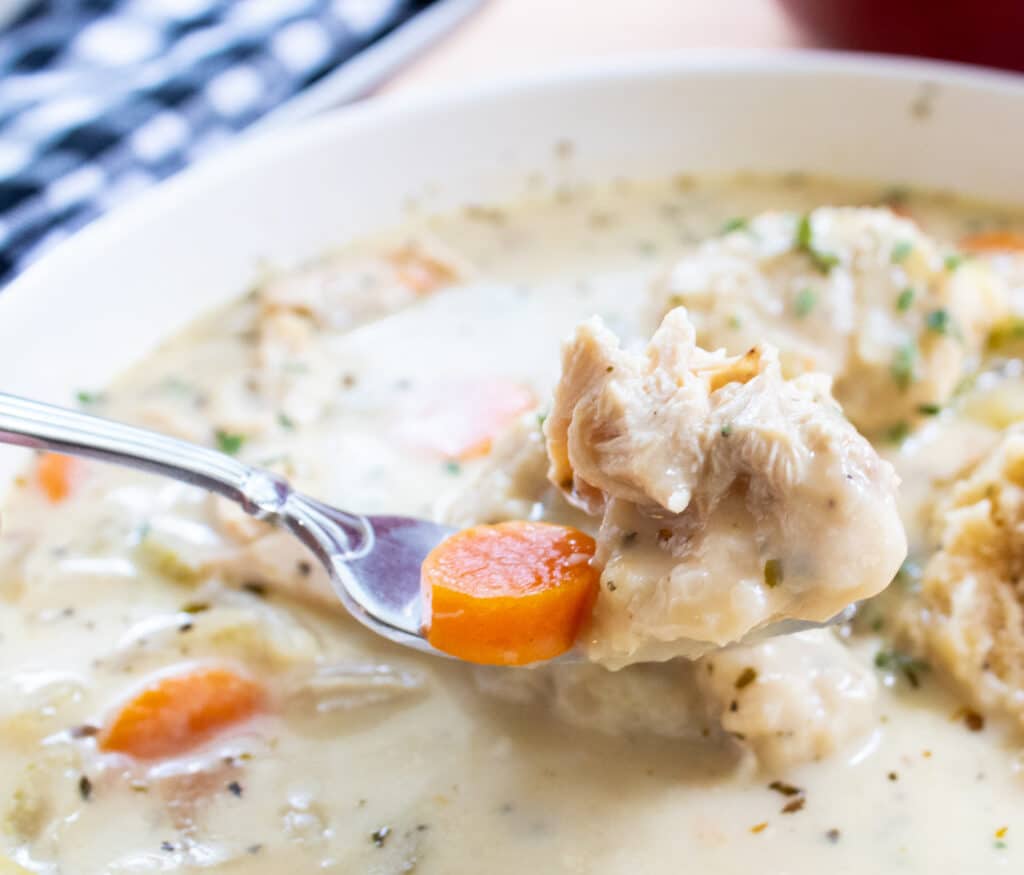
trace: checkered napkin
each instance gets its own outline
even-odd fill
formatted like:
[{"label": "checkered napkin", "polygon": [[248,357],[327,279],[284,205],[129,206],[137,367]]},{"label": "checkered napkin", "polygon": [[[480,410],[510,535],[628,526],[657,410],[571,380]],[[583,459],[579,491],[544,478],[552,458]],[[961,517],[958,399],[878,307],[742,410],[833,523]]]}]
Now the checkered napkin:
[{"label": "checkered napkin", "polygon": [[51,0],[34,3],[0,35],[0,285],[49,247],[128,194],[180,169],[396,28],[429,3],[412,0],[105,0]]}]

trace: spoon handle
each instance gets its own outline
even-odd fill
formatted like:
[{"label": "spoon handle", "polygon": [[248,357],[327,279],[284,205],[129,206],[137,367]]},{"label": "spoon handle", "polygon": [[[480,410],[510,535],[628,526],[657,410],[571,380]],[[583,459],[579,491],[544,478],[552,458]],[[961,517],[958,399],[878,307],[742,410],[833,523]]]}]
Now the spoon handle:
[{"label": "spoon handle", "polygon": [[252,468],[223,453],[151,431],[53,405],[0,393],[0,442],[72,455],[89,457],[162,475],[212,491],[240,504],[253,516],[262,517],[277,512],[290,491],[286,483],[268,472]]}]

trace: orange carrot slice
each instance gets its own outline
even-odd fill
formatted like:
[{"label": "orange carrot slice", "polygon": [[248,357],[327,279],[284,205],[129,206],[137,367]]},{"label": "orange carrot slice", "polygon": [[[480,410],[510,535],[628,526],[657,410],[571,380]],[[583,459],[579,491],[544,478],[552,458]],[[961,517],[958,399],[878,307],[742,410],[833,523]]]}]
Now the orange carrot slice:
[{"label": "orange carrot slice", "polygon": [[474,381],[443,383],[432,387],[428,393],[412,407],[400,430],[403,442],[419,450],[446,459],[463,461],[483,456],[489,452],[494,438],[517,417],[535,406],[537,401],[531,391],[519,383],[504,378],[490,378]]},{"label": "orange carrot slice", "polygon": [[1010,252],[1017,251],[1024,252],[1024,233],[1006,230],[995,230],[969,235],[960,241],[961,249],[972,252]]},{"label": "orange carrot slice", "polygon": [[426,614],[429,618],[425,631],[428,641],[438,649],[471,662],[504,665],[523,665],[557,656],[571,648],[597,594],[600,573],[590,562],[596,548],[593,538],[568,526],[519,521],[472,527],[447,538],[430,553],[423,564],[421,578]]},{"label": "orange carrot slice", "polygon": [[72,477],[75,466],[75,460],[71,457],[56,453],[42,453],[38,458],[36,466],[36,478],[40,487],[49,500],[54,503],[58,503],[67,498],[71,491]]},{"label": "orange carrot slice", "polygon": [[251,717],[263,707],[265,699],[264,691],[259,684],[226,668],[204,667],[182,674],[163,677],[145,688],[120,710],[98,739],[99,748],[104,751],[124,753],[140,759],[152,759],[179,755],[201,744],[225,729]]}]

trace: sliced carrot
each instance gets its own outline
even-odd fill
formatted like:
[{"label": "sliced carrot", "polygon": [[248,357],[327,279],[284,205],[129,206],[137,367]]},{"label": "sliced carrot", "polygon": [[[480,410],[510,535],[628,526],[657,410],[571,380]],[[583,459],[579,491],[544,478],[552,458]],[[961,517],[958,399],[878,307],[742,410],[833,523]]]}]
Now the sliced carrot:
[{"label": "sliced carrot", "polygon": [[40,487],[49,500],[54,503],[60,502],[67,498],[71,491],[72,477],[75,466],[75,459],[65,455],[47,452],[42,454],[38,457],[36,468],[36,478]]},{"label": "sliced carrot", "polygon": [[511,380],[500,378],[487,378],[474,381],[447,382],[435,385],[410,408],[406,420],[400,428],[403,441],[418,450],[450,460],[466,460],[486,455],[495,437],[517,417],[536,406],[536,399],[528,388]]},{"label": "sliced carrot", "polygon": [[595,550],[595,540],[574,528],[552,524],[518,521],[472,527],[447,538],[429,554],[423,565],[421,577],[426,615],[429,619],[425,629],[428,641],[440,650],[471,662],[504,665],[521,665],[552,658],[570,649],[590,611],[598,590],[599,572],[590,562]]},{"label": "sliced carrot", "polygon": [[1024,233],[1006,230],[994,230],[970,235],[960,240],[960,247],[966,251],[975,252],[1011,252],[1015,251],[1024,252]]},{"label": "sliced carrot", "polygon": [[142,759],[152,759],[179,755],[203,743],[230,726],[250,718],[263,707],[265,699],[263,688],[254,681],[226,668],[204,667],[182,674],[163,677],[146,687],[120,710],[99,737],[98,743],[100,750],[123,753]]}]

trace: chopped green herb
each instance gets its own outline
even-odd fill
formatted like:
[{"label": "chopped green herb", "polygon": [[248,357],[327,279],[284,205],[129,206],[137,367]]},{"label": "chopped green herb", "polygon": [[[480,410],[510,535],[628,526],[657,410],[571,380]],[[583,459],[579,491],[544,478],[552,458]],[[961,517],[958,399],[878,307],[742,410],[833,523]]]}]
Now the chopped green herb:
[{"label": "chopped green herb", "polygon": [[543,428],[545,422],[547,418],[547,413],[537,413],[537,423],[540,428]]},{"label": "chopped green herb", "polygon": [[952,272],[956,270],[965,260],[965,255],[958,253],[952,253],[946,255],[944,259],[944,265],[946,270]]},{"label": "chopped green herb", "polygon": [[813,230],[809,214],[803,214],[798,223],[795,241],[795,248],[799,251],[805,253],[819,271],[826,274],[839,263],[838,257],[831,253],[825,252],[815,247],[813,241]]},{"label": "chopped green herb", "polygon": [[1007,848],[1007,843],[1002,840],[996,840],[994,843],[994,848],[999,850],[1003,850]]},{"label": "chopped green herb", "polygon": [[277,422],[282,428],[289,431],[294,430],[295,424],[293,420],[284,412],[279,412],[277,416]]},{"label": "chopped green herb", "polygon": [[182,606],[181,611],[190,614],[196,614],[208,611],[210,607],[209,603],[203,602],[188,602]]},{"label": "chopped green herb", "polygon": [[805,214],[800,217],[797,227],[796,238],[796,247],[801,250],[805,251],[811,248],[813,239],[813,231],[809,214]]},{"label": "chopped green herb", "polygon": [[794,305],[795,314],[799,318],[804,318],[812,311],[816,303],[817,298],[815,292],[809,288],[805,288],[800,291],[796,297]]},{"label": "chopped green herb", "polygon": [[453,476],[456,476],[460,474],[462,470],[460,463],[454,460],[447,460],[444,464],[444,468],[445,472]]},{"label": "chopped green herb", "polygon": [[900,444],[910,435],[910,428],[907,422],[901,421],[893,425],[886,430],[885,435],[886,440],[891,443]]},{"label": "chopped green herb", "polygon": [[733,427],[731,423],[727,423],[721,427],[720,434],[724,437],[729,437],[733,431]]},{"label": "chopped green herb", "polygon": [[387,826],[383,826],[375,830],[371,835],[371,839],[374,845],[379,848],[384,846],[385,843],[391,832],[391,828]]},{"label": "chopped green herb", "polygon": [[78,784],[79,794],[84,801],[89,801],[92,795],[93,789],[93,785],[90,779],[86,775],[82,775],[79,780]]},{"label": "chopped green herb", "polygon": [[911,306],[913,302],[915,294],[913,288],[908,286],[901,291],[896,301],[896,308],[901,312],[906,312]]},{"label": "chopped green herb", "polygon": [[896,650],[889,651],[879,650],[875,656],[874,663],[877,668],[897,674],[901,674],[914,689],[920,687],[920,675],[930,669],[928,663]]},{"label": "chopped green herb", "polygon": [[918,405],[917,409],[920,414],[930,416],[938,415],[942,409],[941,405],[934,403],[924,403]]},{"label": "chopped green herb", "polygon": [[901,263],[911,254],[914,248],[914,244],[909,241],[901,241],[896,243],[891,252],[891,261],[894,263]]},{"label": "chopped green herb", "polygon": [[915,367],[917,355],[917,348],[911,341],[897,348],[890,366],[890,374],[900,389],[907,390],[915,378]]},{"label": "chopped green herb", "polygon": [[773,558],[766,561],[764,567],[764,580],[766,585],[770,588],[774,588],[783,582],[783,570],[781,560]]},{"label": "chopped green herb", "polygon": [[84,406],[89,406],[101,403],[105,400],[105,393],[99,392],[92,392],[81,390],[76,393],[76,398],[79,403]]},{"label": "chopped green herb", "polygon": [[753,683],[757,678],[757,671],[752,667],[748,666],[740,673],[735,682],[735,689],[743,689]]},{"label": "chopped green herb", "polygon": [[938,309],[927,314],[926,319],[926,325],[929,330],[938,334],[945,335],[950,332],[951,322],[948,311],[944,309]]},{"label": "chopped green herb", "polygon": [[733,314],[728,317],[727,323],[729,328],[733,330],[739,330],[742,326],[742,321],[738,315]]},{"label": "chopped green herb", "polygon": [[245,436],[232,433],[219,429],[214,433],[219,451],[229,455],[234,455],[238,453],[245,442]]},{"label": "chopped green herb", "polygon": [[722,234],[727,234],[739,230],[745,230],[748,226],[748,222],[746,218],[742,217],[734,217],[727,220],[723,225],[721,231]]}]

